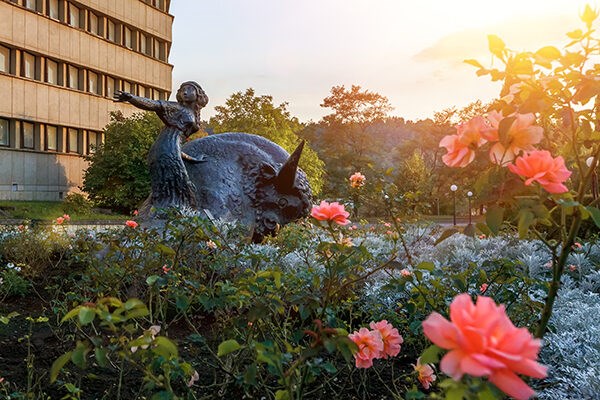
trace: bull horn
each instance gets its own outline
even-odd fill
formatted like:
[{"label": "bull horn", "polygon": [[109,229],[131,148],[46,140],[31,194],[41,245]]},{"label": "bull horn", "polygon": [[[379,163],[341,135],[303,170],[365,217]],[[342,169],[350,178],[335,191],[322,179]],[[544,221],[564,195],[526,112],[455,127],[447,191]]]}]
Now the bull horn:
[{"label": "bull horn", "polygon": [[277,176],[277,180],[281,188],[291,188],[294,184],[299,161],[304,146],[305,140],[301,141],[301,142],[281,168]]}]

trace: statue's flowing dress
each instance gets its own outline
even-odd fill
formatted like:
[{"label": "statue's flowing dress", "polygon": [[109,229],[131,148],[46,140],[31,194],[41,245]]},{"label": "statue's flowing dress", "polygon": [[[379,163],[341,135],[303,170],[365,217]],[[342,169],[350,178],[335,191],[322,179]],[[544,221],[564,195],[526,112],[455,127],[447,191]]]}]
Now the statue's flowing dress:
[{"label": "statue's flowing dress", "polygon": [[175,102],[159,101],[159,109],[155,110],[160,119],[166,124],[161,131],[148,154],[148,161],[151,179],[151,196],[145,206],[158,208],[179,207],[194,207],[196,203],[194,193],[194,186],[189,177],[181,155],[181,144],[182,140],[198,130],[198,123],[192,109]]}]

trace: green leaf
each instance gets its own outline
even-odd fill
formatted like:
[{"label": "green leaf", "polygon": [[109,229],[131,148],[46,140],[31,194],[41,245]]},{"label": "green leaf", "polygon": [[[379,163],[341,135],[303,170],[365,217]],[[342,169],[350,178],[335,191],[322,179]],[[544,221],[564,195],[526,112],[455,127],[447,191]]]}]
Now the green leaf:
[{"label": "green leaf", "polygon": [[177,253],[173,249],[163,244],[157,244],[156,246],[156,250],[161,253],[167,256],[173,256]]},{"label": "green leaf", "polygon": [[503,222],[504,209],[498,206],[492,206],[487,210],[486,217],[486,223],[491,232],[495,235],[498,234]]},{"label": "green leaf", "polygon": [[463,233],[463,234],[470,237],[474,237],[476,232],[475,226],[473,224],[469,224],[464,228]]},{"label": "green leaf", "polygon": [[487,236],[488,236],[492,235],[492,231],[490,229],[486,224],[482,223],[477,223],[476,226],[477,229],[481,232]]},{"label": "green leaf", "polygon": [[147,276],[146,283],[150,286],[152,286],[159,278],[159,276],[157,275],[152,275],[148,277]]},{"label": "green leaf", "polygon": [[185,311],[189,308],[190,302],[188,297],[184,295],[178,295],[176,298],[176,306],[179,311]]},{"label": "green leaf", "polygon": [[478,394],[478,400],[497,400],[498,398],[494,393],[490,387],[489,385],[484,385],[483,389],[480,389],[480,391]]},{"label": "green leaf", "polygon": [[98,304],[102,304],[111,307],[119,308],[123,306],[123,305],[122,301],[115,297],[104,297],[98,301]]},{"label": "green leaf", "polygon": [[290,400],[289,394],[288,391],[284,390],[278,390],[275,394],[275,400]]},{"label": "green leaf", "polygon": [[591,8],[589,4],[586,4],[583,14],[580,16],[581,20],[585,23],[589,30],[591,27],[594,21],[598,16],[598,12],[595,10]]},{"label": "green leaf", "polygon": [[71,310],[61,319],[61,323],[74,317],[78,315],[80,310],[81,306],[79,306]]},{"label": "green leaf", "polygon": [[149,399],[152,400],[172,400],[175,398],[173,393],[170,391],[164,391],[163,389],[163,391],[156,393]]},{"label": "green leaf", "polygon": [[159,336],[154,339],[155,346],[152,349],[155,353],[163,356],[168,359],[172,357],[178,357],[178,351],[177,347],[175,343],[169,339],[163,336]]},{"label": "green leaf", "polygon": [[92,322],[94,319],[96,315],[95,310],[85,306],[80,308],[78,313],[79,321],[82,325],[86,325]]},{"label": "green leaf", "polygon": [[518,230],[519,234],[519,238],[523,239],[527,237],[527,235],[529,228],[535,221],[535,216],[529,209],[519,210]]},{"label": "green leaf", "polygon": [[540,56],[548,60],[555,60],[561,57],[561,53],[556,47],[552,46],[545,46],[537,51],[535,54]]},{"label": "green leaf", "polygon": [[440,243],[454,234],[459,232],[457,229],[451,228],[442,232],[442,233],[439,238],[435,241],[435,245],[439,244]]},{"label": "green leaf", "polygon": [[125,310],[131,310],[135,308],[144,308],[146,307],[144,303],[138,299],[128,299],[124,305]]},{"label": "green leaf", "polygon": [[600,211],[598,208],[590,206],[586,207],[587,210],[590,214],[592,218],[592,219],[596,225],[596,226],[600,228]]},{"label": "green leaf", "polygon": [[106,353],[107,353],[105,348],[100,347],[96,347],[94,353],[95,353],[95,357],[97,362],[100,367],[106,367],[108,364],[108,359]]},{"label": "green leaf", "polygon": [[244,374],[244,381],[246,384],[255,385],[257,381],[256,382],[257,372],[257,368],[256,364],[250,364],[246,369],[245,373]]},{"label": "green leaf", "polygon": [[71,356],[72,352],[70,351],[62,355],[56,360],[53,363],[50,369],[50,383],[54,383],[56,380],[62,368],[71,360]]},{"label": "green leaf", "polygon": [[499,138],[500,142],[506,146],[508,146],[510,141],[508,134],[509,131],[516,119],[516,117],[508,117],[502,119],[499,124],[498,133]]},{"label": "green leaf", "polygon": [[79,341],[78,340],[75,350],[72,351],[70,359],[75,365],[82,369],[84,369],[86,365],[86,356],[89,351],[88,345],[83,342]]},{"label": "green leaf", "polygon": [[567,33],[567,36],[572,39],[579,39],[582,37],[583,33],[581,29],[578,29]]},{"label": "green leaf", "polygon": [[280,288],[281,286],[281,281],[282,275],[281,271],[273,271],[273,277],[275,284],[276,288]]},{"label": "green leaf", "polygon": [[243,347],[234,339],[223,341],[218,347],[217,355],[220,357],[235,351]]},{"label": "green leaf", "polygon": [[488,43],[490,52],[500,59],[504,59],[503,54],[504,51],[506,46],[502,39],[495,35],[488,35]]},{"label": "green leaf", "polygon": [[590,101],[591,98],[594,97],[600,93],[600,85],[594,81],[588,80],[576,86],[576,91],[572,99],[575,103],[585,104]]},{"label": "green leaf", "polygon": [[443,349],[435,345],[431,345],[421,354],[420,359],[421,364],[435,364],[439,361],[440,357],[440,353],[444,350]]},{"label": "green leaf", "polygon": [[445,399],[448,400],[462,400],[464,397],[465,391],[464,387],[455,387],[450,389],[446,392],[446,396]]},{"label": "green leaf", "polygon": [[477,60],[471,59],[467,59],[463,62],[471,65],[482,69],[484,68]]},{"label": "green leaf", "polygon": [[428,262],[424,261],[420,263],[415,267],[418,269],[429,271],[431,272],[432,271],[435,269],[435,264],[431,262]]},{"label": "green leaf", "polygon": [[10,319],[20,315],[18,312],[12,312],[5,316],[0,316],[0,322],[1,322],[6,325],[7,324],[9,323]]},{"label": "green leaf", "polygon": [[[143,317],[148,315],[149,311],[146,306],[142,304],[142,307],[136,308],[130,311],[125,314],[125,320],[133,319]],[[113,316],[114,320],[114,322],[119,322],[121,321],[114,317],[116,317],[117,316]]]},{"label": "green leaf", "polygon": [[331,374],[333,374],[337,372],[337,368],[330,362],[327,362],[321,365],[321,367],[327,372]]}]

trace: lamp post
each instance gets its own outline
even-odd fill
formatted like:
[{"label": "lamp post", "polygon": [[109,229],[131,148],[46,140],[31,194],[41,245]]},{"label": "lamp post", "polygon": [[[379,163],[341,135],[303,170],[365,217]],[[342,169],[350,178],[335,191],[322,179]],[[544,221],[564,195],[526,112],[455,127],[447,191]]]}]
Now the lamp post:
[{"label": "lamp post", "polygon": [[455,184],[452,184],[450,187],[451,192],[452,190],[453,200],[453,225],[456,226],[456,192],[458,188]]},{"label": "lamp post", "polygon": [[472,223],[471,203],[471,198],[473,195],[474,194],[470,191],[467,192],[468,202],[468,209],[469,221],[469,225],[473,224]]}]

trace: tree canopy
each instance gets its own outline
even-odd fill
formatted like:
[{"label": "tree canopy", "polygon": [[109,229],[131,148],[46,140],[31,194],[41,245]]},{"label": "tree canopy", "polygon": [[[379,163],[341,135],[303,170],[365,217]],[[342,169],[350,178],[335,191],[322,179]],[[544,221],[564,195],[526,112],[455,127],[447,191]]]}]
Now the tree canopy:
[{"label": "tree canopy", "polygon": [[384,119],[393,108],[386,97],[374,92],[363,90],[357,85],[353,85],[348,90],[342,85],[340,86],[334,86],[331,90],[331,95],[324,99],[321,107],[333,109],[333,113],[326,115],[323,119],[326,123],[342,125],[357,124],[363,125]]},{"label": "tree canopy", "polygon": [[[291,153],[299,143],[300,139],[297,134],[305,127],[287,110],[287,103],[283,103],[278,106],[274,105],[272,96],[266,95],[257,96],[254,89],[250,88],[243,92],[237,92],[233,94],[226,100],[225,105],[215,107],[216,113],[209,121],[209,126],[214,133],[235,132],[243,132],[256,134],[264,137],[276,143]],[[309,147],[305,146],[299,165],[306,173],[314,194],[319,194],[323,186],[324,170],[324,163],[319,158],[316,152]]]},{"label": "tree canopy", "polygon": [[162,123],[154,113],[149,112],[137,113],[127,119],[119,112],[111,113],[111,120],[104,130],[105,140],[103,144],[96,149],[95,153],[87,157],[90,164],[84,175],[83,190],[88,193],[91,200],[102,206],[121,211],[130,211],[136,208],[150,193],[150,178],[146,160],[148,152],[160,130]]}]

